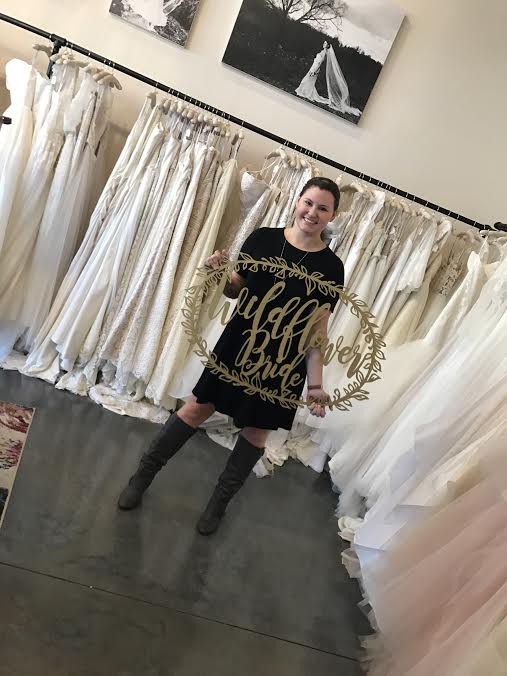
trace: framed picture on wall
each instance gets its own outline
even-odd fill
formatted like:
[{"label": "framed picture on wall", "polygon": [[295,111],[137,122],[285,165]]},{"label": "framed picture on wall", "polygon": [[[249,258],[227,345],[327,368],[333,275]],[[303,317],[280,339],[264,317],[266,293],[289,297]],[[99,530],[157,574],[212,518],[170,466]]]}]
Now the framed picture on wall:
[{"label": "framed picture on wall", "polygon": [[388,0],[244,0],[224,56],[223,62],[314,105],[355,123],[359,121],[391,48],[404,18],[402,11]]},{"label": "framed picture on wall", "polygon": [[135,25],[159,35],[180,45],[185,46],[200,0],[111,0],[110,12]]}]

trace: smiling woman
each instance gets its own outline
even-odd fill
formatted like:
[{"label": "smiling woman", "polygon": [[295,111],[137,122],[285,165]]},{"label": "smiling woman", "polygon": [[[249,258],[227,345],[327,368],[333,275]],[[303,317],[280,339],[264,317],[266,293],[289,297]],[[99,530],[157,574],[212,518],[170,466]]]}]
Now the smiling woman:
[{"label": "smiling woman", "polygon": [[[132,509],[140,504],[143,494],[159,470],[215,411],[228,415],[242,432],[212,497],[198,525],[198,532],[207,535],[216,530],[230,500],[240,488],[263,453],[268,432],[277,428],[291,429],[297,408],[286,403],[300,400],[307,379],[308,405],[311,415],[324,418],[330,397],[322,388],[328,320],[337,303],[344,280],[344,264],[324,243],[322,236],[329,223],[335,216],[341,197],[336,183],[326,178],[314,178],[307,183],[298,198],[293,228],[262,228],[253,232],[243,244],[237,269],[223,287],[225,296],[240,299],[240,307],[227,324],[214,349],[213,356],[232,378],[224,380],[217,369],[208,364],[193,390],[193,398],[171,417],[142,460],[119,499],[120,509]],[[227,261],[227,252],[218,251],[206,261],[211,269],[221,268]],[[313,328],[318,332],[319,340],[313,341]],[[276,261],[276,265],[262,264],[263,261]],[[242,297],[248,291],[248,304]],[[307,280],[313,276],[317,282]]]}]

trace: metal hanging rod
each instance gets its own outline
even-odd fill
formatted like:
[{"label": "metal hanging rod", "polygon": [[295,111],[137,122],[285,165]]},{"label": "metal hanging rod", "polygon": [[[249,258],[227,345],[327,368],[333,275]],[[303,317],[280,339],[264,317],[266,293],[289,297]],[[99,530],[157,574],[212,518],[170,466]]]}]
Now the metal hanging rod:
[{"label": "metal hanging rod", "polygon": [[387,183],[292,142],[266,130],[172,88],[116,62],[72,42],[67,39],[34,26],[7,15],[0,13],[0,20],[41,36],[53,42],[55,54],[60,48],[65,46],[113,69],[148,85],[210,112],[226,120],[302,154],[378,187],[386,191],[393,193],[453,219],[481,229],[487,229],[487,226],[465,216],[424,199]]}]

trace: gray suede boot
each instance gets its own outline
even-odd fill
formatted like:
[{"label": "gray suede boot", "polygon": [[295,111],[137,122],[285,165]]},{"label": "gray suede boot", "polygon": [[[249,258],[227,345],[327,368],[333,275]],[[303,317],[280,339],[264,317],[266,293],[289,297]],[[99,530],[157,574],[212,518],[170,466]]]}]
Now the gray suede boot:
[{"label": "gray suede boot", "polygon": [[190,438],[196,433],[197,429],[188,425],[174,413],[170,417],[152,442],[149,448],[142,456],[138,469],[130,479],[128,484],[121,493],[118,500],[118,507],[123,510],[130,510],[138,507],[141,503],[143,495],[152,482],[156,475],[169,459],[173,457]]},{"label": "gray suede boot", "polygon": [[264,448],[259,448],[253,445],[240,435],[231,454],[208,504],[197,525],[197,531],[202,535],[211,535],[217,530],[230,501],[245,483],[253,468],[264,453]]}]

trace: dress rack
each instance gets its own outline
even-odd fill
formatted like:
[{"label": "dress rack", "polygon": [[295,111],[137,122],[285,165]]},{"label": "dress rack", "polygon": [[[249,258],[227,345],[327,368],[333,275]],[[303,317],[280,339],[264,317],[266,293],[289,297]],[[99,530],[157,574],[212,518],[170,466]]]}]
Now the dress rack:
[{"label": "dress rack", "polygon": [[295,151],[355,177],[389,192],[419,204],[427,208],[453,219],[481,229],[489,229],[488,227],[474,220],[396,187],[306,148],[221,110],[161,83],[157,81],[76,44],[63,37],[29,24],[10,16],[0,13],[0,20],[38,35],[47,39],[53,43],[53,53],[57,53],[62,47],[67,47],[111,68],[170,95],[208,111],[232,123],[269,139]]}]

